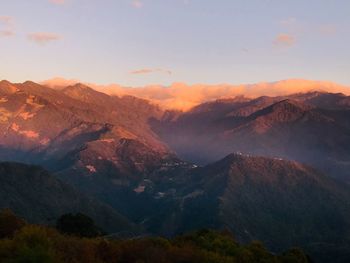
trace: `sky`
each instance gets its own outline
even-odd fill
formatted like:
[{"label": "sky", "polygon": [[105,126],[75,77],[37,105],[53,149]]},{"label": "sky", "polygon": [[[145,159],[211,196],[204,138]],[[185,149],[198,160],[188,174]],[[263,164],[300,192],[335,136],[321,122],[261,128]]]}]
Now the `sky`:
[{"label": "sky", "polygon": [[40,81],[54,77],[60,77],[101,84],[116,83],[126,86],[142,86],[152,84],[170,85],[175,82],[215,84],[220,83],[252,83],[295,78],[333,81],[345,85],[350,85],[350,1],[346,0],[0,0],[0,79],[6,79],[13,82],[22,82],[26,80]]}]

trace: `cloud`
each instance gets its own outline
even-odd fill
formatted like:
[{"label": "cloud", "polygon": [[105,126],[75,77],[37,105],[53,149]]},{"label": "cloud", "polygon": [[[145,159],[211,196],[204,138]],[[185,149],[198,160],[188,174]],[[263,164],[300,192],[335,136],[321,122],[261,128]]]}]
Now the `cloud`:
[{"label": "cloud", "polygon": [[14,18],[10,16],[0,16],[0,37],[10,37],[14,35],[15,35],[14,28]]},{"label": "cloud", "polygon": [[49,2],[50,2],[57,5],[62,5],[66,3],[66,0],[49,0]]},{"label": "cloud", "polygon": [[37,33],[32,33],[28,34],[28,39],[35,42],[39,44],[46,44],[49,42],[56,41],[61,39],[61,36],[53,33],[41,32],[35,32]]},{"label": "cloud", "polygon": [[289,47],[294,45],[296,41],[295,37],[289,34],[280,34],[275,38],[274,43],[276,46],[280,46]]},{"label": "cloud", "polygon": [[172,75],[172,71],[170,70],[163,69],[159,68],[154,69],[148,68],[143,69],[135,70],[128,73],[135,75],[142,74],[161,73],[164,73],[170,75]]},{"label": "cloud", "polygon": [[14,18],[10,16],[0,16],[0,24],[7,26],[12,26],[14,22]]},{"label": "cloud", "polygon": [[118,84],[102,85],[84,82],[80,80],[66,80],[62,78],[55,78],[53,79],[44,81],[40,84],[56,89],[60,89],[79,82],[85,84],[98,91],[111,95],[123,96],[128,95],[134,96],[148,100],[155,104],[159,105],[165,109],[170,109],[187,110],[201,103],[218,99],[232,98],[238,96],[244,96],[248,98],[256,98],[262,96],[279,96],[316,91],[336,93],[340,92],[350,96],[350,87],[337,84],[325,81],[317,81],[298,79],[293,79],[268,83],[246,84],[238,85],[224,84],[212,85],[198,84],[190,85],[183,83],[175,83],[169,86],[153,85],[141,87],[124,87]]},{"label": "cloud", "polygon": [[60,77],[56,77],[49,80],[42,81],[40,84],[47,86],[54,89],[58,89],[59,90],[68,86],[74,85],[81,82],[80,80],[74,79],[67,79]]},{"label": "cloud", "polygon": [[10,37],[15,35],[15,32],[12,30],[0,30],[0,37]]},{"label": "cloud", "polygon": [[133,0],[131,3],[131,5],[135,8],[139,9],[143,7],[144,5],[142,1],[138,0]]}]

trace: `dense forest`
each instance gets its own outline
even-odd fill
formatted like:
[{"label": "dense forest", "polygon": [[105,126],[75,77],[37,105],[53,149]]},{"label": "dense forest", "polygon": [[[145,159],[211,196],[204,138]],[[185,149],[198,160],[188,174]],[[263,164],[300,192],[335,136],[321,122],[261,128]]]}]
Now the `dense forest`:
[{"label": "dense forest", "polygon": [[131,239],[118,240],[105,237],[90,218],[81,214],[63,216],[58,220],[55,228],[46,226],[28,224],[9,210],[3,210],[0,214],[0,262],[9,263],[75,263],[82,262],[87,263],[152,262],[172,262],[181,263],[190,262],[245,263],[256,262],[293,263],[297,262],[306,263],[311,261],[299,248],[293,248],[279,255],[269,252],[261,243],[257,241],[244,245],[238,244],[229,232],[217,232],[209,230],[202,230],[169,239],[158,237],[142,237]]}]

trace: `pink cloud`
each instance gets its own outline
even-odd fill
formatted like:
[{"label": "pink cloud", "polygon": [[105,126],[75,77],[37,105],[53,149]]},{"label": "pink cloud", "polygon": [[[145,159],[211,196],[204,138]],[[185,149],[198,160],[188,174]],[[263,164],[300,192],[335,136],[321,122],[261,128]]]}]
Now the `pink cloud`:
[{"label": "pink cloud", "polygon": [[172,74],[172,71],[164,69],[158,68],[153,69],[151,68],[144,68],[146,69],[135,70],[130,72],[130,74],[136,75],[140,74],[144,74],[159,73],[164,73],[170,75]]},{"label": "pink cloud", "polygon": [[10,37],[14,35],[15,35],[14,28],[14,18],[10,16],[0,16],[0,37]]},{"label": "pink cloud", "polygon": [[11,30],[0,30],[0,37],[10,37],[15,35],[15,32]]},{"label": "pink cloud", "polygon": [[295,37],[289,34],[280,34],[275,38],[274,43],[276,46],[280,46],[289,47],[294,45],[296,41]]},{"label": "pink cloud", "polygon": [[10,16],[0,16],[0,23],[7,26],[11,26],[14,22],[14,18]]},{"label": "pink cloud", "polygon": [[66,0],[49,0],[50,2],[57,5],[61,5],[65,4]]},{"label": "pink cloud", "polygon": [[142,1],[138,0],[133,0],[131,3],[133,7],[139,9],[143,7],[144,5]]},{"label": "pink cloud", "polygon": [[81,82],[80,80],[74,79],[67,79],[60,77],[56,77],[49,80],[42,81],[40,84],[47,86],[51,88],[58,89],[62,89],[68,86],[74,85]]},{"label": "pink cloud", "polygon": [[43,32],[35,32],[37,33],[32,33],[28,34],[28,39],[35,42],[39,44],[45,44],[49,42],[56,41],[61,39],[61,36],[53,33]]}]

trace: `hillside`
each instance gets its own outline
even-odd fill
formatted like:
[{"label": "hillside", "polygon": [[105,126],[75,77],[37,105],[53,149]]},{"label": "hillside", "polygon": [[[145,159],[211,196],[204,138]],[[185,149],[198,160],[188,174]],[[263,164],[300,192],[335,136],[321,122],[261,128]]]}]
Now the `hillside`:
[{"label": "hillside", "polygon": [[254,157],[235,154],[231,154],[223,159],[207,166],[191,170],[186,182],[176,195],[177,204],[163,221],[164,225],[170,224],[176,232],[185,232],[191,229],[206,227],[218,229],[229,229],[241,241],[262,240],[272,251],[281,251],[287,247],[300,246],[310,253],[319,262],[328,262],[335,255],[347,257],[350,246],[350,189],[310,168],[299,163],[261,157]]},{"label": "hillside", "polygon": [[343,95],[314,92],[316,93],[297,94],[287,97],[263,97],[252,100],[240,98],[228,100],[220,100],[200,105],[188,112],[174,116],[168,114],[162,121],[153,121],[153,128],[172,149],[182,158],[198,163],[206,164],[217,160],[232,152],[238,152],[295,160],[315,166],[327,174],[347,182],[349,181],[350,149],[350,110],[348,102],[349,98]]},{"label": "hillside", "polygon": [[60,216],[67,213],[75,213],[80,212],[88,215],[96,221],[99,227],[107,231],[115,232],[122,231],[131,231],[137,228],[128,222],[126,218],[117,213],[114,209],[91,198],[81,194],[76,190],[70,186],[56,179],[47,172],[39,167],[15,163],[0,163],[0,209],[9,208],[17,214],[32,223],[54,225]]}]

